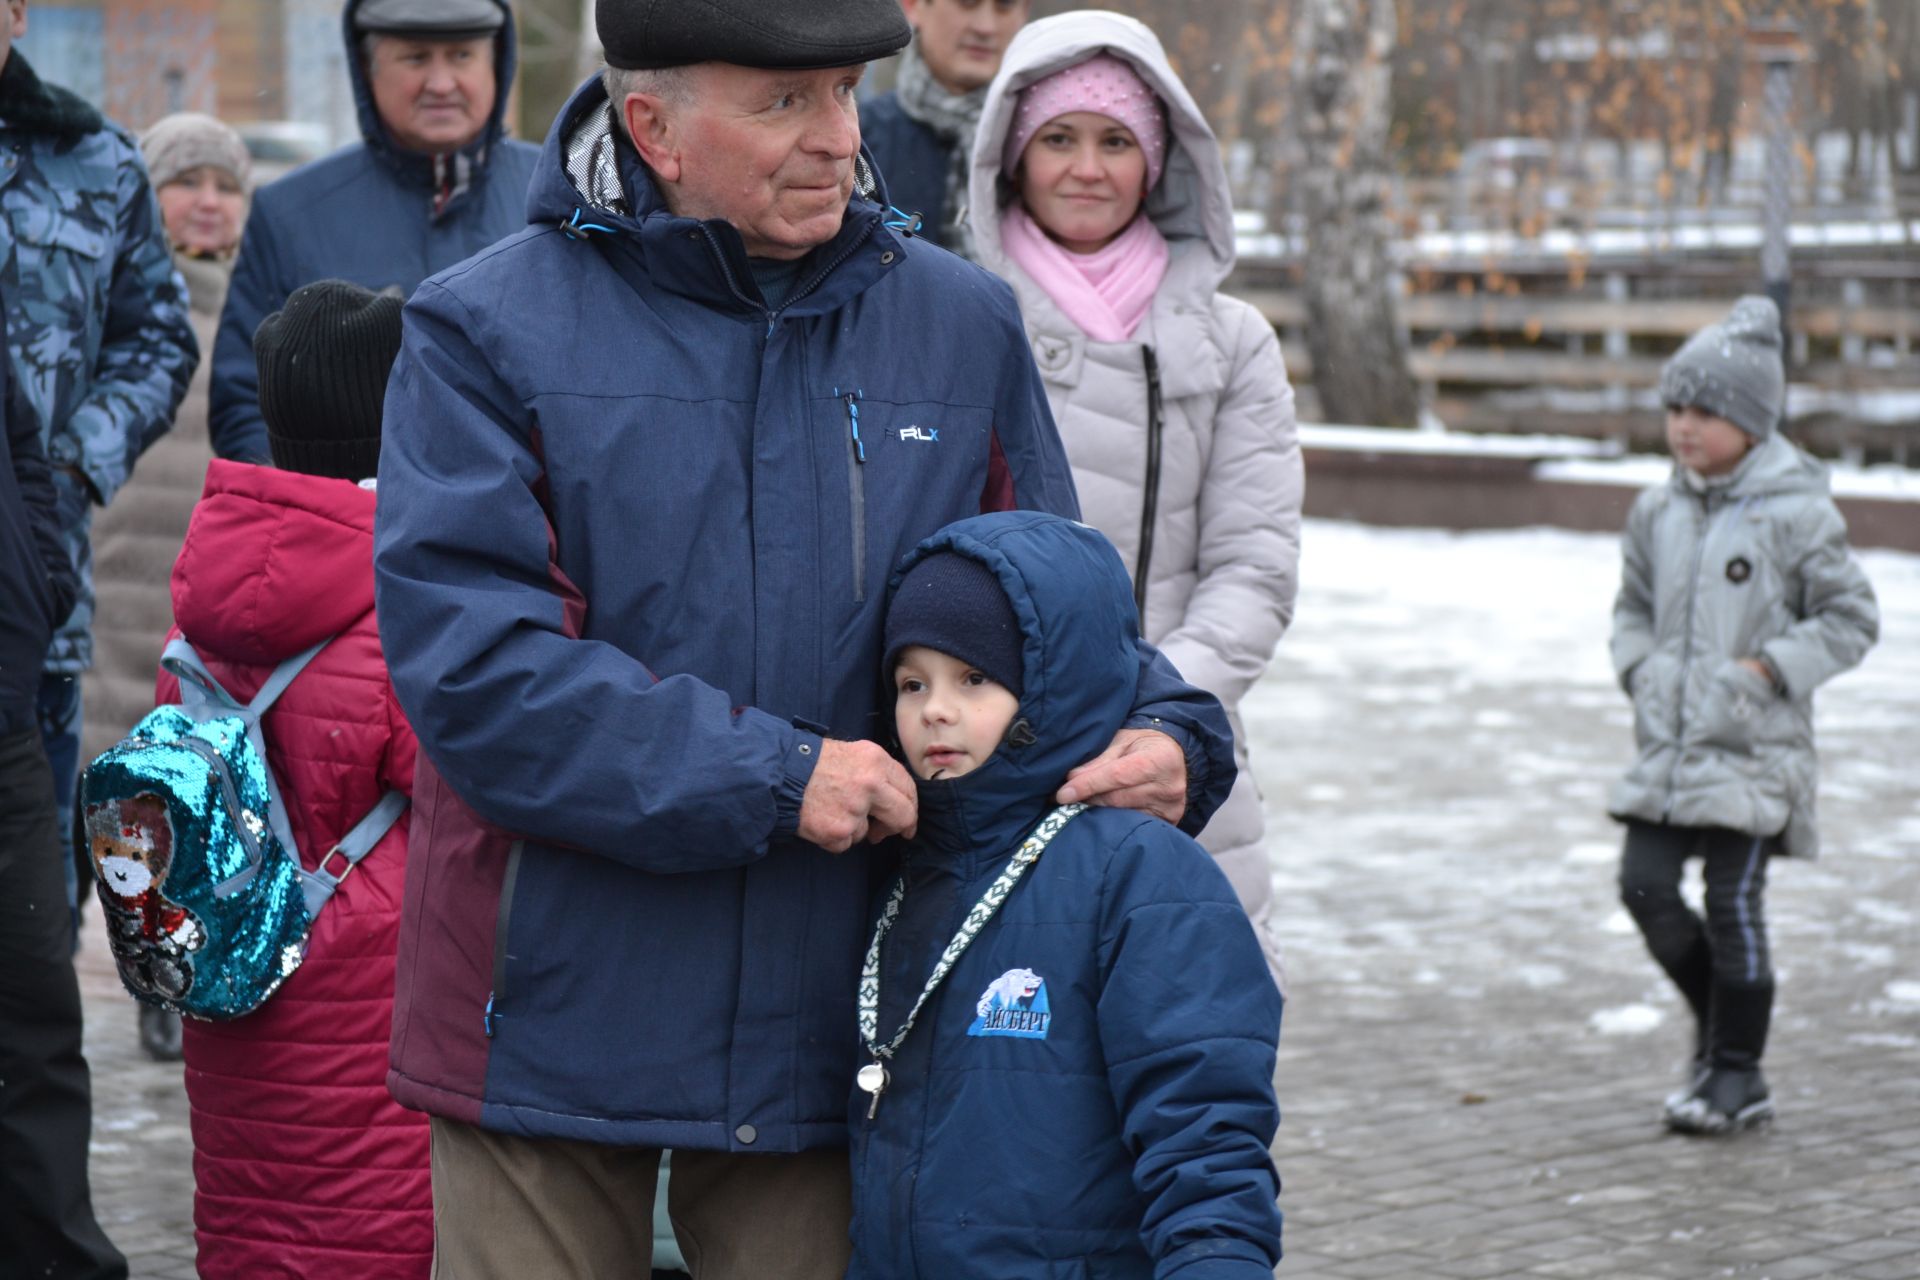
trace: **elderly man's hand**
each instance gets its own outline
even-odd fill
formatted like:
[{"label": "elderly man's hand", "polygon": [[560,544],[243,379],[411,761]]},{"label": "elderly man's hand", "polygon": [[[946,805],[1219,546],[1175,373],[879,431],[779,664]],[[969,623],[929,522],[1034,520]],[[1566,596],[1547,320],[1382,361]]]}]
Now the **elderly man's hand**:
[{"label": "elderly man's hand", "polygon": [[1187,795],[1187,772],[1184,752],[1171,736],[1153,729],[1123,729],[1102,754],[1070,771],[1055,800],[1062,805],[1079,802],[1138,810],[1177,824],[1185,812]]},{"label": "elderly man's hand", "polygon": [[877,842],[895,834],[912,838],[917,828],[917,794],[909,773],[882,748],[872,742],[823,740],[820,759],[803,794],[798,827],[798,836],[832,853],[842,853],[860,841]]}]

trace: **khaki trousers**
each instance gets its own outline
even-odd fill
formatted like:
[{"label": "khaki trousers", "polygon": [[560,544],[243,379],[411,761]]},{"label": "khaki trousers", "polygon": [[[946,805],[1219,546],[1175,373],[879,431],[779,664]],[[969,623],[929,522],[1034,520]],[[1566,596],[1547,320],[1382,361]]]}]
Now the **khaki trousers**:
[{"label": "khaki trousers", "polygon": [[[431,1123],[431,1158],[436,1243],[433,1280],[649,1280],[653,1241],[652,1214],[661,1152],[657,1149],[611,1147],[582,1141],[512,1137],[435,1117]],[[749,1154],[675,1149],[667,1192],[669,1215],[693,1280],[841,1280],[849,1261],[850,1175],[844,1149],[792,1154]]]}]

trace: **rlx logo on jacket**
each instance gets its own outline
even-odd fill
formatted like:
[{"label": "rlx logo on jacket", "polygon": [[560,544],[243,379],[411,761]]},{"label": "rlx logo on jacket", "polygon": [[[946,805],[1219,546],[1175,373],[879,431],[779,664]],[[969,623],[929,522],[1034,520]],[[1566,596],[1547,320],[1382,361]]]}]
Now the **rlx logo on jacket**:
[{"label": "rlx logo on jacket", "polygon": [[913,425],[900,430],[897,434],[902,441],[917,441],[929,443],[937,443],[939,438],[939,430],[935,428],[931,429]]}]

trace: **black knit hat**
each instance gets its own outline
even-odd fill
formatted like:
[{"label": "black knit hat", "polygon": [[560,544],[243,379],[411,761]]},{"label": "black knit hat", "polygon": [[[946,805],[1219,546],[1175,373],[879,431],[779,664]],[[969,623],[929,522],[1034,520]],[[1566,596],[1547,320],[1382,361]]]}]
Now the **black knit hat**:
[{"label": "black knit hat", "polygon": [[884,672],[890,678],[904,649],[918,644],[968,664],[1019,696],[1023,693],[1023,639],[1009,599],[993,571],[979,561],[957,552],[943,551],[929,555],[909,569],[889,603],[884,630]]},{"label": "black knit hat", "polygon": [[324,280],[297,288],[281,310],[269,315],[253,334],[261,405],[275,466],[285,470],[357,481],[377,474],[385,385],[401,344],[401,300],[342,280]]},{"label": "black knit hat", "polygon": [[862,64],[897,53],[911,41],[911,31],[898,0],[814,0],[805,4],[789,0],[596,0],[595,23],[608,65],[625,70],[656,69],[712,61],[765,69],[818,69]]}]

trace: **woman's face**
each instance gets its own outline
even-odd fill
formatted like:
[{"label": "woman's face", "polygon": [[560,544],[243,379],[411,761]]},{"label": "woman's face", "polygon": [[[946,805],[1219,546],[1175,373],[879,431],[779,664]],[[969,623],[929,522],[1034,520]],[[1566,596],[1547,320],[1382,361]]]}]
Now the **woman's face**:
[{"label": "woman's face", "polygon": [[1083,254],[1095,252],[1115,239],[1137,215],[1146,194],[1147,160],[1133,132],[1109,117],[1091,112],[1072,112],[1045,123],[1030,139],[1021,158],[1019,172],[1020,195],[1028,212],[1046,233],[1070,251]]},{"label": "woman's face", "polygon": [[165,228],[172,244],[194,254],[220,255],[232,250],[239,242],[246,199],[238,179],[224,169],[203,165],[185,171],[157,191]]}]

